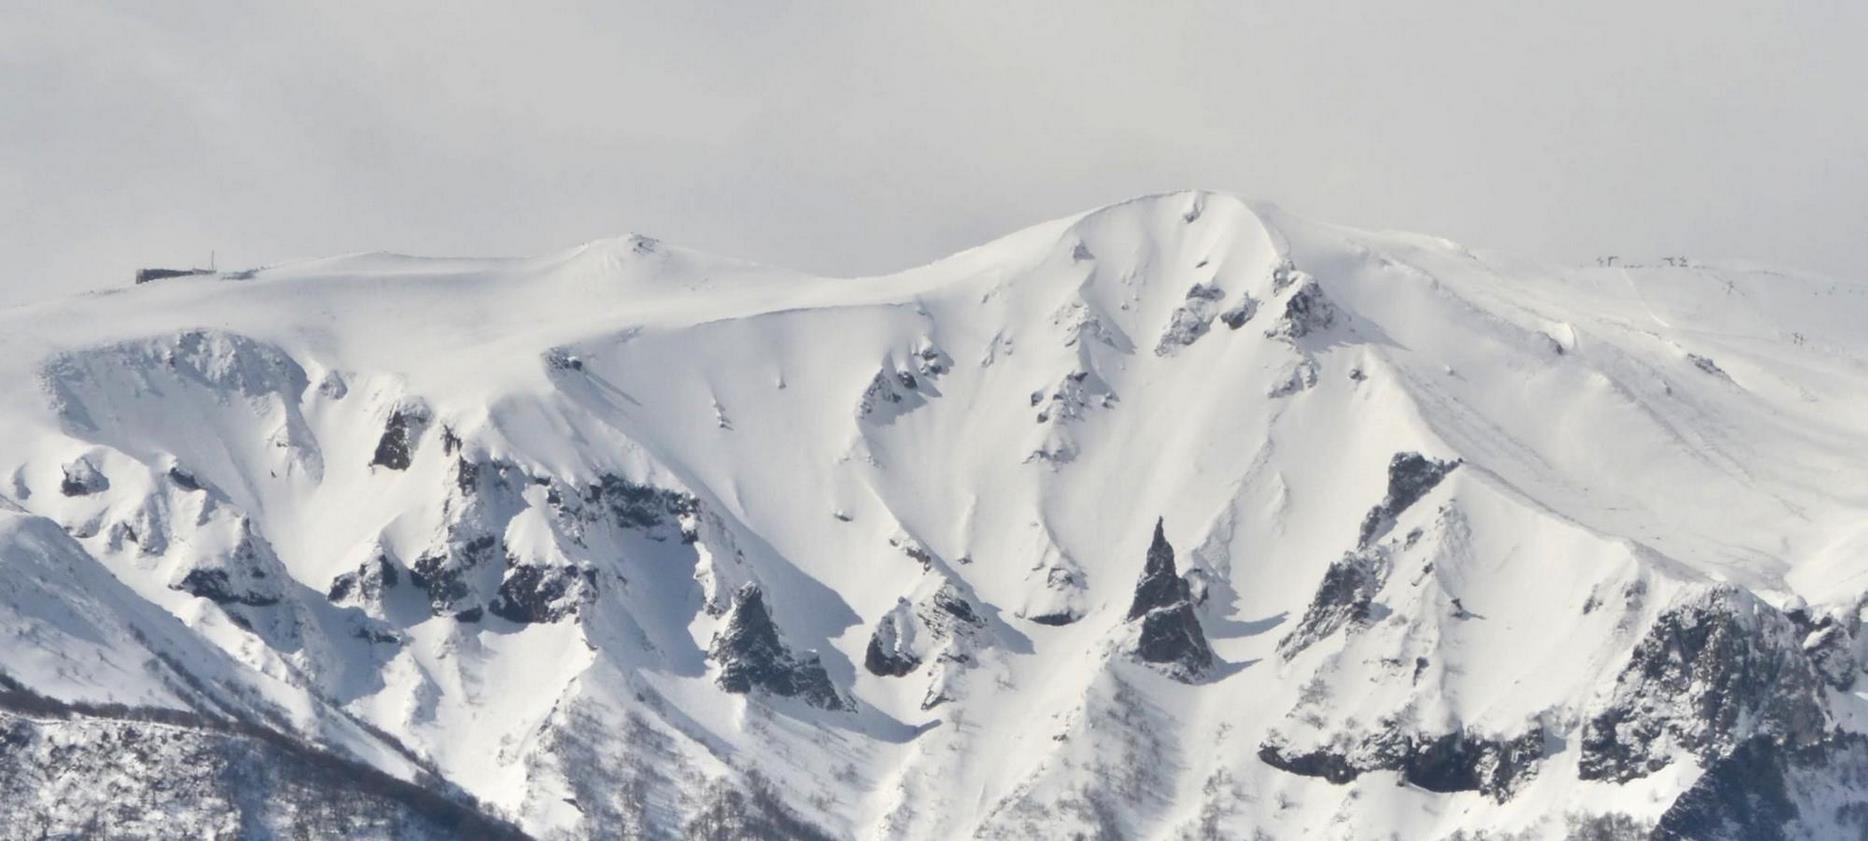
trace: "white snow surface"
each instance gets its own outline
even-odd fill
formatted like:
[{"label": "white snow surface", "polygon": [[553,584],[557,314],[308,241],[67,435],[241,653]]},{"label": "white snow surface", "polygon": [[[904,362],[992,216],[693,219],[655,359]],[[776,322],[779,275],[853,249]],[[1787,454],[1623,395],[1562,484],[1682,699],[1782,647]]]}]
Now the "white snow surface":
[{"label": "white snow surface", "polygon": [[[1124,837],[1433,838],[1476,829],[1560,838],[1570,816],[1617,812],[1652,821],[1699,773],[1690,758],[1625,785],[1576,778],[1576,733],[1656,614],[1721,583],[1816,612],[1855,610],[1868,578],[1868,283],[1735,266],[1567,268],[1478,255],[1445,240],[1324,225],[1219,193],[1154,195],[1034,227],[924,267],[880,277],[820,278],[709,256],[642,237],[611,238],[535,259],[463,260],[368,254],[184,278],[0,311],[0,666],[13,681],[62,700],[198,709],[203,701],[159,664],[158,652],[241,702],[284,709],[297,732],[412,780],[415,768],[386,738],[542,839],[679,828],[715,781],[763,777],[794,812],[836,838],[1059,838],[1113,824]],[[1508,736],[1540,721],[1565,742],[1512,798],[1424,791],[1383,770],[1341,786],[1268,767],[1257,754],[1267,738],[1317,745],[1385,718]],[[1401,451],[1463,462],[1389,531],[1393,565],[1369,628],[1332,634],[1286,661],[1276,650],[1386,489],[1388,460]],[[734,591],[756,580],[788,647],[816,653],[853,712],[721,690],[705,653]],[[1158,516],[1183,570],[1207,583],[1199,618],[1220,663],[1188,684],[1126,657],[1128,605]],[[433,610],[407,573],[423,556],[483,533],[506,555],[468,569],[469,602],[486,604],[511,566],[586,569],[592,592],[563,598],[567,616],[535,623]],[[863,668],[872,630],[949,582],[978,606],[984,623],[960,645],[914,640],[928,662],[898,678]],[[630,527],[563,503],[607,476],[692,496],[685,529]],[[403,580],[369,605],[326,598],[334,579],[382,555]],[[372,464],[387,422],[411,417],[407,469]],[[256,604],[202,599],[180,582],[216,570]],[[1861,697],[1833,692],[1837,721],[1868,729]],[[66,468],[82,461],[108,486],[68,496]],[[1289,322],[1290,300],[1319,292],[1329,311]],[[465,491],[461,463],[479,465],[480,491]]]}]

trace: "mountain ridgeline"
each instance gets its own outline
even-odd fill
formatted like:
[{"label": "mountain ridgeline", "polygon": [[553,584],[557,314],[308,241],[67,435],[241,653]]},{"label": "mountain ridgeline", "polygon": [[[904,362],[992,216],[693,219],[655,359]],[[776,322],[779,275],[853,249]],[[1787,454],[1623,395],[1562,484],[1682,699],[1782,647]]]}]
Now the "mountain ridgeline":
[{"label": "mountain ridgeline", "polygon": [[1155,195],[1040,225],[920,268],[873,278],[822,278],[742,263],[631,235],[524,260],[448,260],[377,254],[155,279],[128,289],[0,312],[0,837],[715,839],[1824,839],[1868,836],[1868,334],[1868,283],[1725,265],[1555,267],[1478,254],[1442,239],[1324,225],[1219,193]]}]

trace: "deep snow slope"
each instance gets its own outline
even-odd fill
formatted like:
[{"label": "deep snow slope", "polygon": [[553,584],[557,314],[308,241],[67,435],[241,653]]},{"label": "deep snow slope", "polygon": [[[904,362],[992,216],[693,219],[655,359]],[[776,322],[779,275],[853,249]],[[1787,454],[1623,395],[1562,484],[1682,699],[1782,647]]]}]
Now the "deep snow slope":
[{"label": "deep snow slope", "polygon": [[[0,663],[34,747],[70,728],[118,728],[120,707],[200,716],[377,771],[542,838],[1375,838],[1852,837],[1868,826],[1868,648],[1861,625],[1868,564],[1868,284],[1731,266],[1554,268],[1485,259],[1444,240],[1326,226],[1223,195],[1179,192],[1055,221],[895,276],[836,280],[765,269],[630,236],[529,260],[441,260],[374,254],[173,280],[0,312]],[[42,766],[102,775],[86,754],[32,749],[0,757],[44,825],[103,805],[59,797]],[[243,780],[190,807],[226,828]],[[380,827],[416,820],[390,804],[370,813]],[[288,801],[318,787],[304,780],[267,789]]]}]

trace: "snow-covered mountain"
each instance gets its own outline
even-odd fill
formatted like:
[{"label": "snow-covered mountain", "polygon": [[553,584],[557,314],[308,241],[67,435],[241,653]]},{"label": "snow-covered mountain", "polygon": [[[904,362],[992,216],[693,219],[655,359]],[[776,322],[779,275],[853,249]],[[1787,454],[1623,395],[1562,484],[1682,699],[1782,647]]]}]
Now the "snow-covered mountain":
[{"label": "snow-covered mountain", "polygon": [[914,839],[1837,838],[1868,834],[1868,631],[1868,285],[1755,269],[1680,265],[1561,268],[1480,257],[1444,240],[1326,226],[1217,193],[1156,195],[1038,226],[928,266],[884,277],[837,280],[777,271],[628,236],[530,260],[444,260],[373,254],[154,282],[0,314],[0,835],[477,837]]}]

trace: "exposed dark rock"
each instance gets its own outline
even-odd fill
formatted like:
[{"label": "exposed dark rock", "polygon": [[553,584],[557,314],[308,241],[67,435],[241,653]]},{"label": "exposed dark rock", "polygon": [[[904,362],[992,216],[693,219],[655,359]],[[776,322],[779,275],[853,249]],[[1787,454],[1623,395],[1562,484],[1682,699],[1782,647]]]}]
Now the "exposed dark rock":
[{"label": "exposed dark rock", "polygon": [[1267,396],[1276,399],[1288,397],[1302,392],[1316,386],[1319,381],[1319,367],[1314,359],[1304,356],[1291,365],[1284,379],[1275,383],[1267,392]]},{"label": "exposed dark rock", "polygon": [[1154,351],[1159,356],[1170,356],[1182,348],[1189,346],[1209,332],[1211,324],[1219,309],[1219,302],[1225,293],[1216,285],[1194,284],[1189,290],[1182,305],[1175,310]]},{"label": "exposed dark rock", "polygon": [[1266,335],[1275,338],[1300,339],[1336,324],[1336,310],[1324,294],[1319,284],[1309,276],[1296,273],[1293,277],[1301,277],[1297,290],[1287,299],[1283,314]]},{"label": "exposed dark rock", "polygon": [[1701,355],[1688,353],[1687,358],[1695,367],[1704,373],[1730,381],[1730,377],[1712,358]]},{"label": "exposed dark rock", "polygon": [[546,352],[545,359],[548,369],[563,371],[582,371],[584,367],[584,361],[563,348],[554,348]]},{"label": "exposed dark rock", "polygon": [[[887,422],[928,402],[920,381],[913,372],[895,369],[891,364],[885,366],[874,375],[859,400],[857,414],[858,418]],[[924,366],[929,361],[916,357],[915,361]]]},{"label": "exposed dark rock", "polygon": [[1024,617],[1030,621],[1040,624],[1051,626],[1062,626],[1071,624],[1082,619],[1081,615],[1073,611],[1066,610],[1032,615]]},{"label": "exposed dark rock", "polygon": [[1272,288],[1274,293],[1282,291],[1307,275],[1297,270],[1294,264],[1290,259],[1286,258],[1273,267],[1271,274]]},{"label": "exposed dark rock", "polygon": [[922,376],[932,379],[942,376],[951,369],[952,361],[947,354],[929,341],[924,341],[913,354],[912,359],[916,369]]},{"label": "exposed dark rock", "polygon": [[188,491],[202,491],[202,486],[197,478],[189,471],[178,465],[170,467],[166,474],[172,483],[181,488]]},{"label": "exposed dark rock", "polygon": [[234,585],[227,571],[221,569],[195,569],[189,571],[174,588],[220,604],[241,604],[258,607],[275,604],[280,600],[275,596],[254,592]]},{"label": "exposed dark rock", "polygon": [[633,483],[619,476],[606,474],[586,489],[584,498],[589,502],[602,504],[621,526],[652,532],[665,528],[678,530],[681,516],[694,514],[698,509],[698,500],[691,495],[652,486]]},{"label": "exposed dark rock", "polygon": [[1190,599],[1188,584],[1176,574],[1174,553],[1164,534],[1164,518],[1158,518],[1150,546],[1147,551],[1143,570],[1139,580],[1126,618],[1132,621],[1155,609],[1167,607]]},{"label": "exposed dark rock", "polygon": [[1802,643],[1802,648],[1824,680],[1839,691],[1848,691],[1853,688],[1861,671],[1861,667],[1853,653],[1854,643],[1851,635],[1846,627],[1826,616],[1824,621],[1809,631]]},{"label": "exposed dark rock", "polygon": [[1657,841],[1676,839],[1683,841],[1761,841],[1786,838],[1784,826],[1797,817],[1797,810],[1785,791],[1784,751],[1767,738],[1756,737],[1741,744],[1728,755],[1713,764],[1663,815],[1651,837]]},{"label": "exposed dark rock", "polygon": [[1685,749],[1709,766],[1755,735],[1797,750],[1820,740],[1827,726],[1821,678],[1799,644],[1796,628],[1784,615],[1747,593],[1731,588],[1717,588],[1670,609],[1656,619],[1617,678],[1614,694],[1585,724],[1580,739],[1579,776],[1621,782],[1648,775],[1670,763],[1673,751]]},{"label": "exposed dark rock", "polygon": [[1176,677],[1187,681],[1211,668],[1213,656],[1205,637],[1192,601],[1189,584],[1176,573],[1173,549],[1165,538],[1163,521],[1159,518],[1127,618],[1129,622],[1141,621],[1135,653],[1144,662],[1169,666]]},{"label": "exposed dark rock", "polygon": [[984,642],[981,635],[987,624],[979,609],[952,580],[941,580],[938,586],[912,601],[903,597],[878,623],[865,652],[865,669],[880,676],[898,677],[911,673],[930,661],[934,663],[932,682],[924,709],[946,700],[947,687],[957,675],[951,670],[973,664],[975,653]]},{"label": "exposed dark rock", "polygon": [[1849,691],[1855,686],[1863,666],[1856,656],[1857,640],[1862,630],[1860,619],[1864,606],[1859,603],[1845,610],[1832,611],[1813,617],[1808,606],[1799,602],[1786,606],[1785,613],[1802,636],[1801,647],[1825,682],[1839,691]]},{"label": "exposed dark rock", "polygon": [[385,429],[375,450],[370,466],[381,466],[393,470],[405,470],[410,466],[417,442],[428,420],[427,412],[421,408],[406,407],[395,409],[386,422]]},{"label": "exposed dark rock", "polygon": [[1058,626],[1074,623],[1084,617],[1087,594],[1086,575],[1072,558],[1060,551],[1046,556],[1032,571],[1032,577],[1041,576],[1041,580],[1033,582],[1023,604],[1017,611],[1018,616],[1040,624]]},{"label": "exposed dark rock", "polygon": [[487,608],[495,615],[517,623],[551,623],[575,614],[581,607],[595,600],[597,592],[596,570],[570,566],[514,565],[508,569],[497,594]]},{"label": "exposed dark rock", "polygon": [[412,581],[429,593],[431,607],[437,615],[453,612],[461,607],[460,602],[472,594],[466,578],[470,573],[488,563],[504,557],[505,553],[497,536],[487,534],[452,539],[439,551],[429,552],[416,559],[411,572]]},{"label": "exposed dark rock", "polygon": [[378,551],[352,571],[343,573],[334,578],[327,593],[328,599],[335,603],[371,604],[380,605],[387,590],[398,586],[401,576],[396,565],[385,552]]},{"label": "exposed dark rock", "polygon": [[180,277],[212,274],[211,270],[198,268],[182,269],[154,268],[143,268],[136,271],[133,282],[138,285],[158,280]]},{"label": "exposed dark rock", "polygon": [[1366,547],[1389,530],[1398,516],[1430,491],[1452,470],[1461,464],[1460,460],[1446,461],[1433,460],[1418,453],[1397,453],[1391,459],[1388,469],[1388,482],[1386,495],[1381,503],[1370,510],[1364,519],[1359,534],[1358,547]]},{"label": "exposed dark rock", "polygon": [[931,599],[931,603],[940,610],[959,621],[976,626],[983,626],[986,622],[978,613],[974,605],[950,585],[937,590]]},{"label": "exposed dark rock", "polygon": [[1345,754],[1321,749],[1307,752],[1289,752],[1276,743],[1268,742],[1259,748],[1258,757],[1265,764],[1283,771],[1301,776],[1321,778],[1333,784],[1342,785],[1351,782],[1361,774],[1364,770],[1351,764]]},{"label": "exposed dark rock", "polygon": [[784,645],[766,606],[761,588],[750,581],[737,592],[724,628],[715,635],[709,647],[709,656],[721,669],[715,683],[727,692],[744,695],[757,689],[786,697],[797,697],[814,706],[838,711],[851,709],[851,703],[835,690],[815,651],[796,656]]},{"label": "exposed dark rock", "polygon": [[[287,577],[268,544],[252,530],[250,522],[241,520],[238,540],[226,556],[197,558],[180,578],[171,582],[170,588],[210,600],[222,606],[243,605],[253,607],[264,607],[280,602],[285,593],[284,584]],[[229,613],[237,621],[255,618]]]},{"label": "exposed dark rock", "polygon": [[1347,626],[1358,626],[1369,621],[1374,600],[1386,581],[1389,565],[1384,556],[1374,551],[1347,553],[1328,568],[1315,596],[1295,628],[1280,641],[1277,651],[1287,661],[1304,649]]},{"label": "exposed dark rock", "polygon": [[1766,736],[1749,738],[1711,766],[1662,815],[1650,838],[1654,841],[1779,841],[1820,838],[1868,838],[1868,797],[1860,793],[1868,780],[1868,738],[1857,734],[1838,734],[1820,743],[1800,749],[1787,748]]},{"label": "exposed dark rock", "polygon": [[1220,314],[1219,318],[1229,329],[1236,330],[1241,328],[1255,316],[1259,307],[1259,301],[1255,298],[1248,294],[1243,294],[1237,303]]},{"label": "exposed dark rock", "polygon": [[63,476],[60,487],[61,494],[68,497],[86,496],[107,490],[110,486],[109,481],[99,469],[86,457],[81,457],[61,467]]},{"label": "exposed dark rock", "polygon": [[880,620],[866,648],[864,664],[868,671],[879,676],[897,677],[912,673],[921,663],[921,657],[915,654],[912,646],[914,629],[908,626],[913,620],[911,603],[902,598],[895,607]]},{"label": "exposed dark rock", "polygon": [[1508,738],[1487,738],[1464,730],[1440,734],[1411,734],[1398,731],[1391,721],[1380,731],[1346,743],[1302,752],[1291,751],[1275,739],[1261,746],[1258,757],[1270,766],[1301,776],[1320,777],[1335,785],[1347,784],[1362,774],[1380,770],[1399,771],[1404,782],[1429,791],[1442,793],[1476,791],[1503,803],[1534,775],[1546,753],[1546,734],[1540,726]]},{"label": "exposed dark rock", "polygon": [[1032,406],[1043,406],[1035,418],[1038,423],[1075,421],[1083,418],[1090,408],[1110,408],[1120,401],[1107,383],[1086,369],[1067,373],[1047,394],[1043,391],[1032,392]]}]

